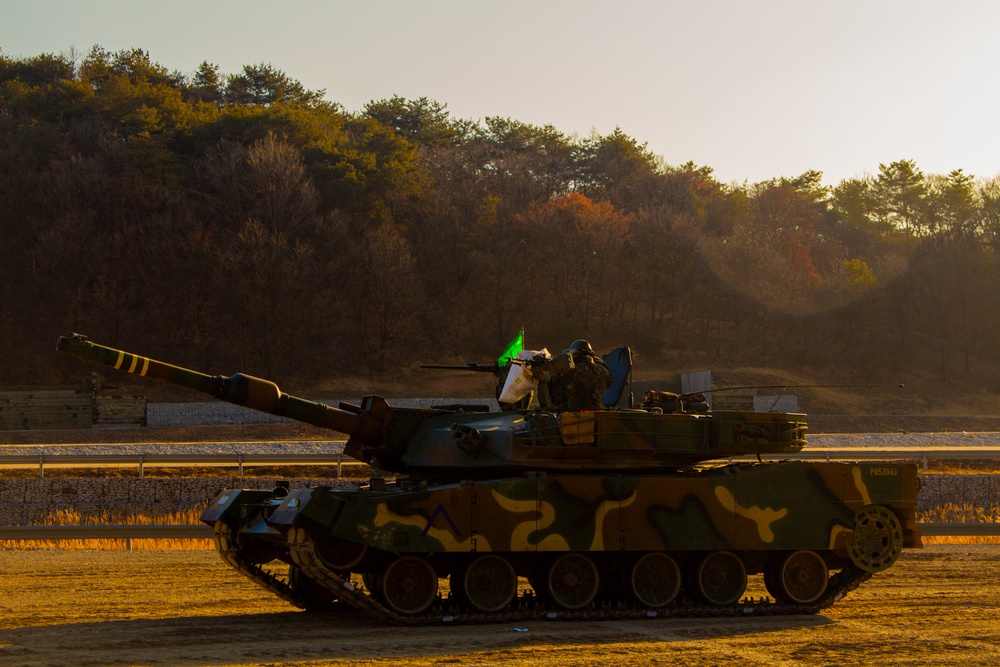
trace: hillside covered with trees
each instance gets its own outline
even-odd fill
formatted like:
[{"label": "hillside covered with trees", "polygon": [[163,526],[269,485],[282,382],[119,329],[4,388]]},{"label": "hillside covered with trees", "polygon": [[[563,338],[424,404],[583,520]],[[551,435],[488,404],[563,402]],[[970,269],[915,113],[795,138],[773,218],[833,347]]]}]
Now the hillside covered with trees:
[{"label": "hillside covered with trees", "polygon": [[80,369],[53,352],[55,339],[67,331],[215,373],[241,370],[302,386],[338,374],[376,376],[427,361],[481,361],[494,356],[523,325],[529,346],[560,350],[568,341],[585,336],[601,348],[628,342],[642,359],[681,370],[746,366],[780,368],[817,381],[916,381],[957,392],[1000,389],[991,379],[1000,361],[1000,179],[980,180],[960,170],[944,175],[924,174],[912,160],[883,163],[878,173],[824,188],[819,171],[757,183],[720,184],[709,166],[671,165],[622,132],[578,138],[508,118],[457,119],[433,99],[382,98],[353,113],[265,63],[228,75],[207,62],[190,75],[168,71],[139,49],[112,53],[96,47],[87,54],[0,59],[0,385],[41,385],[80,377]]}]

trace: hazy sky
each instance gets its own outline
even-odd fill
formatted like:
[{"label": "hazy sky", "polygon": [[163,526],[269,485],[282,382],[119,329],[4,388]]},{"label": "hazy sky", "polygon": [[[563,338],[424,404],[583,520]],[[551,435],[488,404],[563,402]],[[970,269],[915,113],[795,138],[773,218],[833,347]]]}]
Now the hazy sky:
[{"label": "hazy sky", "polygon": [[879,163],[912,158],[925,173],[945,174],[958,167],[978,177],[1000,174],[1000,2],[989,0],[750,0],[740,1],[518,0],[300,1],[214,0],[0,0],[0,50],[11,58],[74,50],[85,55],[95,43],[111,51],[139,47],[168,69],[190,73],[205,60],[232,74],[248,64],[268,63],[355,112],[368,102],[397,94],[409,98],[425,96],[445,104],[453,117],[477,119],[500,115],[536,125],[550,124],[567,135],[612,132],[616,126],[674,165],[690,161],[712,167],[720,181],[756,181],[820,169],[827,184],[877,171]]}]

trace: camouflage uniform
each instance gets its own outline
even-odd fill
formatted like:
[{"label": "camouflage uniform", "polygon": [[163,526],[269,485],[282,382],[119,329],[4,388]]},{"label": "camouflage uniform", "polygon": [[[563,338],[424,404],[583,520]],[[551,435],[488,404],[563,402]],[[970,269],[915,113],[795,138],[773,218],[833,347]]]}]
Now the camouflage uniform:
[{"label": "camouflage uniform", "polygon": [[553,403],[558,408],[573,410],[598,410],[603,408],[602,397],[605,389],[613,383],[613,376],[603,361],[592,356],[581,354],[575,357],[575,368],[560,375],[550,384],[550,391]]}]

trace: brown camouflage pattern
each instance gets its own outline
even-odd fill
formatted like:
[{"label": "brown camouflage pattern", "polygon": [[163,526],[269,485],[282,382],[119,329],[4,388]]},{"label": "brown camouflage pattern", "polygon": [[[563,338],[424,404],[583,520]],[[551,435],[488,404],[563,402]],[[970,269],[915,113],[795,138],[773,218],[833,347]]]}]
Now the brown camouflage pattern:
[{"label": "brown camouflage pattern", "polygon": [[[915,464],[859,464],[786,462],[727,466],[696,473],[671,476],[563,476],[530,475],[518,478],[436,486],[431,489],[341,492],[321,492],[341,501],[331,534],[395,553],[623,551],[793,550],[837,551],[848,545],[856,513],[865,506],[876,504],[891,508],[909,535],[914,529],[917,487]],[[309,507],[314,492],[300,489],[281,505],[289,518],[300,512],[321,524],[332,519],[329,502],[320,510]]]}]

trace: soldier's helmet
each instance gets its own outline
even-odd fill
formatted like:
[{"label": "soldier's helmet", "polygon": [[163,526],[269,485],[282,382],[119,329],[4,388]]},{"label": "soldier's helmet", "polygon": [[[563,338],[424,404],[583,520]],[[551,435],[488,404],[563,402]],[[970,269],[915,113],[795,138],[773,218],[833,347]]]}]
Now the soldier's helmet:
[{"label": "soldier's helmet", "polygon": [[563,354],[574,356],[582,354],[593,356],[595,354],[591,345],[587,340],[581,339],[577,339],[565,350]]}]

